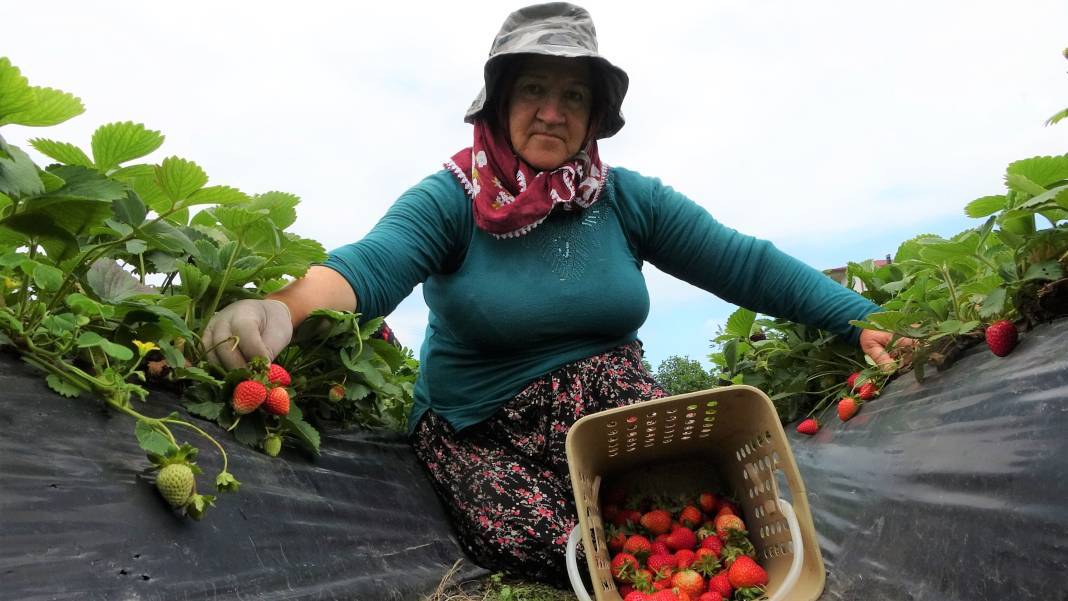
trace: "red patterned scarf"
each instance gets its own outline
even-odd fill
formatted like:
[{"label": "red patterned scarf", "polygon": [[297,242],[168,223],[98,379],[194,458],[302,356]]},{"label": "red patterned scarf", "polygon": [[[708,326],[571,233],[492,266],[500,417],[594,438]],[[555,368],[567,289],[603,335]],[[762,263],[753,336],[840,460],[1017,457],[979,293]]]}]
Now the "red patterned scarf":
[{"label": "red patterned scarf", "polygon": [[600,161],[596,141],[592,138],[583,150],[561,166],[551,171],[536,171],[516,155],[505,137],[496,133],[481,118],[474,123],[474,146],[459,151],[445,165],[458,179],[472,200],[476,223],[479,228],[499,238],[508,238],[524,235],[543,222],[557,205],[566,210],[589,207],[599,199],[605,185],[607,169]]}]

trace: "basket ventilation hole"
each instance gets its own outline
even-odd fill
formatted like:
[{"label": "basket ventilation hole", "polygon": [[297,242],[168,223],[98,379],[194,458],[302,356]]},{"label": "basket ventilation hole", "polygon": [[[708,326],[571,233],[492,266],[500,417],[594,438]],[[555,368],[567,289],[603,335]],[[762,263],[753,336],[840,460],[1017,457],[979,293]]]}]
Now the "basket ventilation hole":
[{"label": "basket ventilation hole", "polygon": [[773,451],[771,456],[773,461],[773,465],[777,465],[780,463],[780,459],[779,455],[777,451]]},{"label": "basket ventilation hole", "polygon": [[770,431],[765,431],[765,435],[764,433],[766,443],[767,442],[771,442],[772,438],[772,435]]},{"label": "basket ventilation hole", "polygon": [[689,405],[685,408],[689,411],[694,411],[697,409],[697,405]]},{"label": "basket ventilation hole", "polygon": [[718,402],[716,401],[709,401],[706,403],[706,407],[711,408],[713,408],[717,406]]},{"label": "basket ventilation hole", "polygon": [[628,416],[626,420],[627,424],[632,424],[636,423],[638,418],[636,416],[630,415],[632,416]]},{"label": "basket ventilation hole", "polygon": [[617,426],[617,422],[613,420],[608,422],[607,422],[606,426],[609,428],[614,428]]}]

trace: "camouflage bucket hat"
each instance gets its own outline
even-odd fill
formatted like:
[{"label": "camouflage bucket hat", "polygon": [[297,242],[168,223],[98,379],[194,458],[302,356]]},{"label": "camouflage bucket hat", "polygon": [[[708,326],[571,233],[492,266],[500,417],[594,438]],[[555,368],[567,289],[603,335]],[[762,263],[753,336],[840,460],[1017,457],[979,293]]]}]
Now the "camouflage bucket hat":
[{"label": "camouflage bucket hat", "polygon": [[508,16],[494,40],[484,70],[484,87],[465,114],[465,122],[470,123],[487,108],[487,90],[496,90],[498,81],[509,62],[507,58],[517,55],[530,54],[589,59],[595,67],[595,72],[599,78],[599,102],[604,110],[596,138],[609,138],[621,129],[625,122],[621,110],[621,105],[629,84],[627,73],[598,54],[596,32],[591,16],[585,9],[565,2],[556,2],[525,7],[514,12]]}]

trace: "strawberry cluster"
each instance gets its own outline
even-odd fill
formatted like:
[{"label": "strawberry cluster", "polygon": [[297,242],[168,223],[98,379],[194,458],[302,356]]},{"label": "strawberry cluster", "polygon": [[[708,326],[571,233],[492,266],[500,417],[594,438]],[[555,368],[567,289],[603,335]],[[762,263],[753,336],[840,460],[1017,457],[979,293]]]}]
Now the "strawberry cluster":
[{"label": "strawberry cluster", "polygon": [[[238,418],[261,409],[269,415],[284,417],[290,413],[291,396],[287,388],[291,383],[291,376],[285,368],[277,364],[254,360],[249,365],[251,376],[235,385],[231,398],[231,406]],[[272,457],[277,456],[281,448],[281,438],[275,434],[268,432],[262,443],[265,452]]]},{"label": "strawberry cluster", "polygon": [[626,494],[617,490],[608,490],[601,511],[606,524],[607,547],[612,555],[610,568],[621,597],[626,601],[712,601],[756,599],[763,596],[768,579],[767,573],[754,559],[755,551],[737,506],[729,500],[710,492],[702,492],[694,499],[643,499],[636,503],[626,501]]},{"label": "strawberry cluster", "polygon": [[[866,372],[854,372],[846,379],[841,397],[837,403],[837,412],[839,419],[843,422],[850,420],[859,412],[864,403],[873,399],[881,392],[878,382],[886,378],[886,374],[879,372]],[[808,418],[799,423],[796,429],[800,434],[813,435],[819,431],[820,424],[816,418]]]}]

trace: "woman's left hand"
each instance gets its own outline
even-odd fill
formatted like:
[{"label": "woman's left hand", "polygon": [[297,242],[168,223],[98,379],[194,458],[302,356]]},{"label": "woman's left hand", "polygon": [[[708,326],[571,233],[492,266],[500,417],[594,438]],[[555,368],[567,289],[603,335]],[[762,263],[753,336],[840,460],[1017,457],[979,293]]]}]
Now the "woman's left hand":
[{"label": "woman's left hand", "polygon": [[911,349],[915,340],[908,338],[897,338],[890,347],[893,338],[893,334],[879,330],[865,329],[860,334],[859,343],[864,353],[870,357],[885,371],[892,371],[896,368],[908,364],[911,357]]}]

